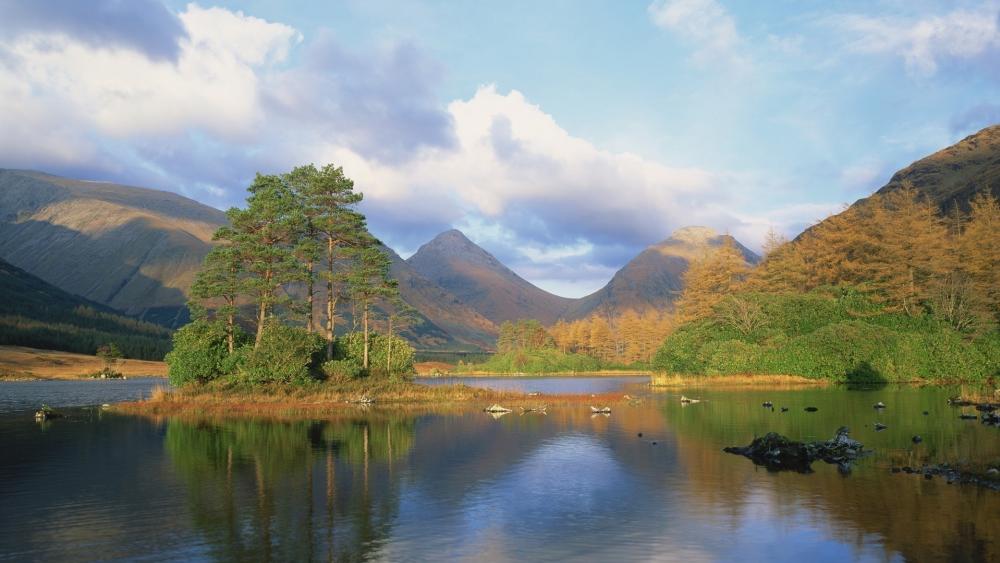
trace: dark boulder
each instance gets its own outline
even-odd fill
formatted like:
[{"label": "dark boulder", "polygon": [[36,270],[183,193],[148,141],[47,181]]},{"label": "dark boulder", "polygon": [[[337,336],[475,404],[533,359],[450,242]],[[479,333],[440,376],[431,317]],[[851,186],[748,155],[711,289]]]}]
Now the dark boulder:
[{"label": "dark boulder", "polygon": [[824,442],[798,442],[774,432],[769,433],[762,437],[755,438],[748,446],[723,448],[725,452],[745,456],[758,465],[764,466],[771,470],[788,470],[807,473],[812,472],[811,465],[813,461],[819,460],[832,464],[836,464],[846,470],[852,462],[869,453],[860,442],[849,438],[849,429],[841,426],[833,438]]}]

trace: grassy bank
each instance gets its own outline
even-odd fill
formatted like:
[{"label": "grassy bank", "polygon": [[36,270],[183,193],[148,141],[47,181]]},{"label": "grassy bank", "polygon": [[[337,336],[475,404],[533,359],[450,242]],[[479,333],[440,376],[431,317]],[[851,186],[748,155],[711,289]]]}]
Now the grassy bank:
[{"label": "grassy bank", "polygon": [[[148,400],[117,404],[113,409],[123,413],[170,416],[183,415],[204,416],[324,416],[332,413],[364,408],[417,409],[431,407],[460,406],[464,408],[484,408],[496,402],[512,409],[562,404],[612,404],[624,400],[624,395],[617,393],[574,395],[530,395],[520,392],[483,389],[460,385],[448,386],[428,386],[407,381],[393,380],[374,381],[361,379],[341,382],[333,381],[297,386],[280,385],[249,387],[226,384],[219,382],[203,385],[188,385],[172,391],[157,389]],[[371,399],[371,404],[360,403],[364,399]]]},{"label": "grassy bank", "polygon": [[568,353],[552,348],[541,348],[530,350],[520,350],[495,354],[485,362],[474,364],[457,364],[452,373],[464,375],[500,376],[505,375],[519,376],[542,375],[606,375],[649,374],[647,366],[610,364],[584,354]]},{"label": "grassy bank", "polygon": [[828,380],[821,380],[793,375],[765,375],[735,374],[712,376],[684,375],[679,374],[653,373],[651,377],[651,385],[655,387],[706,387],[729,386],[767,386],[771,387],[794,386],[823,386],[835,384]]},{"label": "grassy bank", "polygon": [[[17,346],[0,346],[0,379],[7,380],[60,379],[78,379],[100,371],[104,366],[103,360],[95,356],[58,351],[46,350]],[[167,365],[162,362],[129,359],[121,361],[115,369],[130,378],[137,377],[167,377]]]}]

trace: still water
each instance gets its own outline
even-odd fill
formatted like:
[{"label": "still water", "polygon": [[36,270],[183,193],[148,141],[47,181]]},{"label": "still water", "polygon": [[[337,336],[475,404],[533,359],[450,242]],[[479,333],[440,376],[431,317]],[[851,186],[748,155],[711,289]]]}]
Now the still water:
[{"label": "still water", "polygon": [[[685,389],[659,392],[640,387],[641,404],[616,406],[611,416],[592,417],[587,406],[550,407],[547,415],[513,413],[498,419],[473,409],[442,412],[351,411],[327,420],[271,422],[239,420],[148,420],[87,409],[68,409],[69,418],[39,425],[24,411],[0,413],[0,560],[170,559],[177,560],[676,560],[691,561],[1000,560],[1000,493],[890,472],[890,466],[945,461],[1000,462],[1000,430],[957,418],[960,411],[945,404],[951,389],[887,388],[859,391],[840,388],[766,391]],[[812,474],[770,473],[721,450],[773,429],[799,439],[828,439],[841,424],[851,426],[853,436],[877,451],[845,476],[819,462]],[[791,408],[786,414],[761,408],[764,399]],[[705,400],[683,408],[678,400],[681,392]],[[889,405],[882,413],[871,408],[877,400]],[[872,430],[876,420],[889,426],[882,433]],[[921,445],[910,442],[913,434],[924,436]]]}]

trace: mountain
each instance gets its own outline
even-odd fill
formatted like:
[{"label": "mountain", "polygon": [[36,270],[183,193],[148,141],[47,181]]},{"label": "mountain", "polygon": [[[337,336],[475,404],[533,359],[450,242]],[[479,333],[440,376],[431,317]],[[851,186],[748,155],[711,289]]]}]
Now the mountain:
[{"label": "mountain", "polygon": [[520,277],[457,230],[448,230],[419,248],[417,252],[406,261],[416,272],[433,282],[495,324],[525,318],[533,318],[547,324],[553,323],[564,315],[573,300],[548,293]]},{"label": "mountain", "polygon": [[[70,294],[75,294],[95,306],[99,304],[136,317],[176,328],[187,321],[186,294],[203,259],[211,247],[212,233],[227,220],[223,212],[173,193],[100,182],[79,181],[32,171],[0,169],[0,258]],[[393,262],[392,274],[399,279],[403,297],[424,316],[410,331],[418,347],[450,349],[493,348],[497,327],[448,293],[412,270],[397,254],[390,252]]]},{"label": "mountain", "polygon": [[606,308],[619,312],[629,309],[639,310],[667,307],[674,301],[683,287],[682,277],[690,262],[728,241],[732,241],[745,257],[748,263],[756,264],[761,258],[728,235],[721,235],[707,227],[689,226],[677,230],[666,240],[648,247],[617,272],[606,286],[574,303],[566,313],[567,319],[585,318],[594,312]]},{"label": "mountain", "polygon": [[967,137],[955,144],[919,160],[894,174],[888,183],[878,190],[879,194],[898,189],[906,182],[938,204],[943,211],[948,212],[957,204],[960,209],[967,210],[970,199],[979,191],[988,191],[1000,199],[1000,125],[994,125]]},{"label": "mountain", "polygon": [[66,292],[4,261],[0,260],[0,329],[0,344],[10,344],[89,354],[93,354],[100,345],[115,342],[129,358],[160,360],[170,348],[170,331],[163,327],[126,317],[104,306]]},{"label": "mountain", "polygon": [[470,349],[494,349],[496,340],[497,326],[443,288],[419,274],[412,266],[391,249],[385,248],[391,259],[390,275],[398,281],[400,293],[403,300],[418,311],[422,317],[422,321],[411,327],[409,338],[427,348]]},{"label": "mountain", "polygon": [[107,183],[74,180],[32,171],[0,169],[0,258],[68,292],[143,319],[174,327],[187,321],[185,293],[210,246],[212,234],[227,219],[223,212],[173,193]]}]

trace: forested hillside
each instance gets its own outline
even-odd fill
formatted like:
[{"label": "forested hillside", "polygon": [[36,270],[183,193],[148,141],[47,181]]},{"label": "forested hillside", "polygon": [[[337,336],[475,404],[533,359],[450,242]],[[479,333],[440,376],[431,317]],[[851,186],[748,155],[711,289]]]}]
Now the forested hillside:
[{"label": "forested hillside", "polygon": [[170,331],[160,326],[126,317],[108,308],[63,291],[12,265],[0,260],[0,331],[0,343],[89,354],[94,354],[99,346],[115,342],[127,358],[159,360],[170,350]]}]

